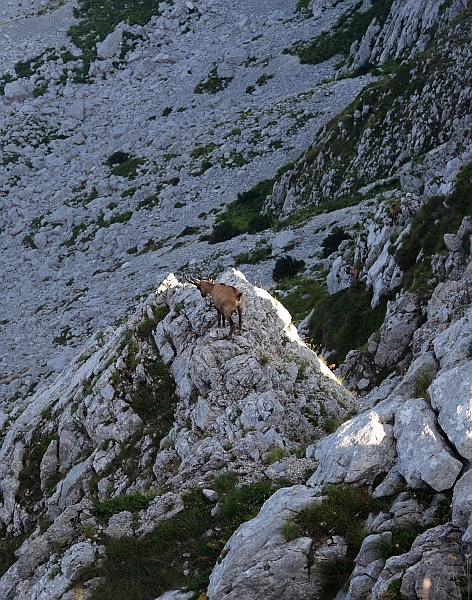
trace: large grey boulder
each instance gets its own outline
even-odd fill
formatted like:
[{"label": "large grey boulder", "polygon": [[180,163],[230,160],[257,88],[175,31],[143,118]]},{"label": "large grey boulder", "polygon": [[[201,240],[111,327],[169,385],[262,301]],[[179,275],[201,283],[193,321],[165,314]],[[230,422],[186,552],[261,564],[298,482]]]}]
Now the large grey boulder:
[{"label": "large grey boulder", "polygon": [[472,360],[449,370],[435,379],[429,389],[432,407],[438,411],[438,421],[450,441],[461,455],[468,460],[472,460],[472,439],[471,435],[472,427]]},{"label": "large grey boulder", "polygon": [[455,596],[455,589],[454,572],[458,581],[464,574],[464,565],[460,550],[461,533],[456,527],[446,524],[429,529],[417,537],[408,553],[389,558],[372,589],[370,599],[377,600],[384,598],[392,581],[402,579],[400,593],[407,598],[423,598],[425,580],[429,579],[429,598],[436,600],[449,600]]},{"label": "large grey boulder", "polygon": [[6,103],[20,102],[25,100],[30,95],[28,90],[24,83],[21,80],[17,80],[10,83],[5,83],[4,94]]},{"label": "large grey boulder", "polygon": [[441,369],[447,369],[458,366],[459,362],[464,362],[470,360],[469,348],[472,343],[472,310],[470,307],[464,316],[452,324],[434,338],[433,345],[435,354],[440,362]]},{"label": "large grey boulder", "polygon": [[467,470],[455,485],[452,504],[452,522],[463,530],[467,528],[469,524],[472,511],[472,469]]},{"label": "large grey boulder", "polygon": [[408,400],[399,409],[395,417],[394,434],[397,440],[397,469],[411,487],[418,488],[428,485],[437,491],[443,491],[452,487],[462,468],[462,463],[454,457],[446,442],[437,429],[435,413],[423,398]]},{"label": "large grey boulder", "polygon": [[106,38],[102,42],[97,45],[97,57],[100,59],[106,59],[114,57],[120,50],[121,46],[122,36],[122,29],[116,29],[112,33],[108,34]]},{"label": "large grey boulder", "polygon": [[317,487],[327,483],[342,483],[371,484],[377,474],[390,469],[394,464],[396,455],[393,431],[393,424],[394,414],[402,400],[398,398],[392,401],[380,403],[375,410],[356,416],[339,427],[337,431],[318,442],[315,447],[315,458],[320,463],[318,468],[306,484]]},{"label": "large grey boulder", "polygon": [[261,598],[272,600],[315,597],[316,582],[308,567],[312,540],[305,537],[286,542],[281,532],[283,524],[312,503],[322,501],[321,497],[315,498],[315,490],[300,485],[281,489],[265,502],[258,515],[252,520],[241,525],[227,543],[222,553],[224,557],[212,572],[207,594],[210,600],[239,600],[243,598]]},{"label": "large grey boulder", "polygon": [[389,301],[387,305],[387,312],[385,320],[381,328],[381,336],[374,359],[376,365],[380,368],[391,366],[397,362],[402,355],[409,344],[420,320],[420,315],[416,306],[414,293],[406,293],[398,296],[394,301]]}]

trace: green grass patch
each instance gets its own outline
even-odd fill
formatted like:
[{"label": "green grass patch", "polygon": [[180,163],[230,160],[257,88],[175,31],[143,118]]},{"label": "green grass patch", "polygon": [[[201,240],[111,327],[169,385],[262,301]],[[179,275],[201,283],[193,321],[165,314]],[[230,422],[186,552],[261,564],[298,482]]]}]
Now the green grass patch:
[{"label": "green grass patch", "polygon": [[[390,508],[391,499],[373,499],[365,488],[355,488],[344,485],[328,485],[323,491],[323,495],[327,495],[327,499],[302,511],[293,522],[299,529],[299,535],[308,535],[319,545],[333,535],[340,535],[347,541],[348,549],[345,558],[329,561],[323,561],[316,566],[321,582],[320,598],[327,600],[334,598],[336,594],[346,583],[354,566],[354,560],[367,533],[365,529],[365,521],[371,512],[375,513]],[[293,523],[290,527],[290,535],[294,537],[295,533]]]},{"label": "green grass patch", "polygon": [[235,265],[238,266],[244,264],[258,264],[266,260],[270,259],[272,255],[272,249],[268,246],[262,246],[249,253],[241,253],[235,257]]},{"label": "green grass patch", "polygon": [[287,255],[277,259],[273,270],[272,277],[274,281],[279,282],[285,279],[293,277],[299,273],[305,266],[305,261],[301,260],[297,260],[290,256],[291,255]]},{"label": "green grass patch", "polygon": [[[472,214],[472,163],[468,163],[459,174],[457,178],[454,191],[448,196],[435,196],[427,200],[412,218],[410,231],[402,239],[402,243],[395,253],[395,258],[404,273],[403,282],[406,288],[419,294],[420,298],[427,300],[438,281],[437,276],[434,276],[431,267],[431,259],[434,254],[447,254],[447,249],[444,242],[444,233],[456,233],[464,217]],[[469,247],[464,247],[465,252],[469,251]]]},{"label": "green grass patch", "polygon": [[83,67],[76,70],[75,82],[86,82],[88,78],[88,72],[90,65],[96,58],[96,41],[103,41],[108,34],[114,31],[115,27],[122,21],[132,25],[144,25],[148,23],[151,17],[158,14],[161,0],[134,0],[130,2],[126,0],[79,0],[78,5],[73,10],[75,18],[79,19],[78,23],[70,27],[68,34],[72,41],[82,52]]},{"label": "green grass patch", "polygon": [[72,338],[72,332],[69,326],[65,326],[61,331],[60,335],[55,337],[53,340],[54,343],[58,345],[65,346]]},{"label": "green grass patch", "polygon": [[143,320],[138,327],[136,333],[130,331],[126,333],[122,341],[122,347],[128,346],[128,352],[125,360],[126,368],[121,371],[115,386],[130,396],[132,409],[142,418],[146,432],[152,432],[155,443],[159,442],[168,432],[174,421],[174,411],[179,400],[175,390],[175,382],[169,369],[158,355],[154,360],[147,360],[142,363],[147,376],[146,380],[135,381],[134,376],[137,365],[143,361],[138,353],[137,339],[147,343],[157,355],[157,349],[152,335],[158,324],[168,312],[168,308],[155,309],[154,318]]},{"label": "green grass patch", "polygon": [[321,245],[323,249],[323,257],[326,258],[332,254],[333,252],[337,251],[339,246],[341,242],[347,239],[351,239],[351,236],[342,228],[338,226],[335,226],[323,241]]},{"label": "green grass patch", "polygon": [[196,226],[187,226],[181,233],[177,235],[177,238],[193,235],[197,234],[200,230],[200,228]]},{"label": "green grass patch", "polygon": [[191,150],[190,155],[193,158],[198,158],[203,156],[207,156],[212,153],[213,150],[218,147],[218,144],[212,143],[211,143],[204,146],[201,145],[197,146]]},{"label": "green grass patch", "polygon": [[244,233],[255,233],[270,228],[275,219],[269,215],[261,215],[261,210],[267,196],[271,193],[276,178],[268,180],[263,180],[247,191],[239,194],[234,202],[228,204],[224,213],[219,214],[216,218],[213,230],[210,234],[201,239],[208,240],[211,244],[226,241]]},{"label": "green grass patch", "polygon": [[314,313],[309,323],[310,337],[316,346],[335,351],[329,358],[330,362],[340,364],[350,350],[359,348],[365,343],[373,332],[379,329],[384,320],[386,312],[386,300],[374,309],[370,306],[372,295],[361,282],[354,282],[351,286],[332,295],[325,293],[322,298],[314,304]]},{"label": "green grass patch", "polygon": [[217,65],[211,71],[207,79],[201,82],[195,87],[194,92],[196,94],[201,94],[206,93],[215,94],[225,89],[229,84],[233,78],[219,78],[217,75]]},{"label": "green grass patch", "polygon": [[1,578],[18,559],[17,555],[15,553],[21,546],[25,540],[29,537],[29,533],[24,533],[18,536],[10,536],[0,540],[0,576]]},{"label": "green grass patch", "polygon": [[390,542],[380,542],[378,548],[379,556],[385,560],[391,557],[407,553],[410,549],[416,537],[428,529],[428,527],[415,522],[411,522],[399,527],[392,528],[392,538]]},{"label": "green grass patch", "polygon": [[[237,477],[231,473],[225,473],[217,477],[214,488],[220,493],[221,513],[213,517],[210,512],[214,505],[205,498],[198,488],[184,497],[185,510],[172,518],[164,521],[151,533],[140,539],[128,537],[119,539],[105,538],[106,558],[103,564],[95,566],[82,575],[83,581],[99,575],[104,578],[97,589],[92,593],[91,600],[152,600],[170,589],[188,589],[198,594],[206,591],[211,571],[219,559],[225,543],[240,524],[255,517],[263,503],[279,486],[269,480],[236,487]],[[190,572],[184,575],[184,567]]]},{"label": "green grass patch", "polygon": [[358,3],[341,16],[330,32],[323,32],[316,38],[310,42],[298,42],[289,50],[285,50],[286,53],[298,54],[301,63],[316,64],[326,61],[338,54],[348,56],[351,45],[354,41],[360,40],[365,34],[371,22],[375,19],[381,26],[385,22],[390,10],[393,0],[373,0],[370,8],[366,11],[361,11],[362,1]]},{"label": "green grass patch", "polygon": [[126,177],[130,179],[135,179],[137,175],[137,170],[140,165],[144,162],[141,158],[134,157],[119,165],[114,166],[111,170],[112,174],[123,177]]},{"label": "green grass patch", "polygon": [[19,475],[19,480],[20,484],[17,495],[23,508],[27,508],[31,510],[34,505],[43,498],[43,493],[41,489],[40,468],[41,461],[51,441],[58,438],[54,435],[43,435],[36,431],[23,457],[22,469]]},{"label": "green grass patch", "polygon": [[97,500],[94,501],[94,505],[92,511],[95,515],[107,522],[110,518],[113,515],[123,511],[129,511],[133,513],[146,509],[155,496],[153,495],[145,495],[138,493],[128,495],[124,495],[105,500],[101,502]]},{"label": "green grass patch", "polygon": [[325,297],[327,293],[323,282],[317,279],[307,278],[303,276],[299,276],[288,279],[282,280],[278,286],[278,289],[288,292],[283,297],[283,305],[290,313],[296,323],[306,317],[315,305]]}]

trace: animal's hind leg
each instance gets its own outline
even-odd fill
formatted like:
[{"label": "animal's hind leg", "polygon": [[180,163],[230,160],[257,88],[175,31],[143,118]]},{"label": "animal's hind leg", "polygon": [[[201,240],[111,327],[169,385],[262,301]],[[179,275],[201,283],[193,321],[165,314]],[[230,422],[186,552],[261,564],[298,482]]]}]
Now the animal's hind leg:
[{"label": "animal's hind leg", "polygon": [[228,339],[232,339],[232,336],[234,331],[235,325],[233,321],[231,315],[228,320],[229,320],[230,330],[228,337]]}]

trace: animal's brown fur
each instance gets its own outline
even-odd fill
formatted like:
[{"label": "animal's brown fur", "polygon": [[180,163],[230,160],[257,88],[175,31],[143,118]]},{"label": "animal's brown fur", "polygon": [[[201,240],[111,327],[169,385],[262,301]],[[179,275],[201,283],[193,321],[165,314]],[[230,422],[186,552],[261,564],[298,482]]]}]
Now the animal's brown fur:
[{"label": "animal's brown fur", "polygon": [[242,292],[233,286],[220,283],[213,283],[203,280],[199,280],[187,275],[186,280],[190,283],[194,285],[200,290],[202,297],[211,296],[218,315],[218,327],[221,327],[221,319],[223,327],[225,327],[227,318],[229,322],[230,328],[228,339],[232,338],[235,327],[232,317],[233,312],[237,311],[239,316],[239,335],[242,331],[242,313],[244,306],[244,296]]},{"label": "animal's brown fur", "polygon": [[346,273],[350,275],[351,275],[352,278],[357,280],[359,276],[360,271],[356,268],[351,266],[347,266],[346,269]]},{"label": "animal's brown fur", "polygon": [[389,205],[389,212],[391,219],[392,223],[397,223],[401,212],[398,208],[395,203],[393,203]]}]

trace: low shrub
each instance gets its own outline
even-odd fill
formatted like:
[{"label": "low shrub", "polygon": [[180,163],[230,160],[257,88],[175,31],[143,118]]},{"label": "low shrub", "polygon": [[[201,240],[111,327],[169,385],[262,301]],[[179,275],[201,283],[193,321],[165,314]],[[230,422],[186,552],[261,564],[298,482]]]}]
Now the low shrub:
[{"label": "low shrub", "polygon": [[244,233],[254,233],[265,230],[271,226],[274,221],[273,217],[269,215],[262,215],[261,211],[267,196],[271,193],[275,179],[261,181],[248,191],[238,194],[237,198],[234,202],[227,204],[225,212],[217,216],[213,230],[209,235],[201,239],[206,239],[212,244],[226,241]]},{"label": "low shrub", "polygon": [[[185,509],[175,516],[160,523],[153,532],[139,539],[132,537],[117,538],[103,537],[102,541],[106,547],[106,558],[81,574],[81,580],[86,581],[96,577],[101,577],[100,585],[91,593],[91,600],[152,600],[170,589],[183,589],[195,592],[195,597],[206,591],[211,571],[221,556],[225,543],[240,524],[256,516],[264,501],[280,487],[268,480],[237,487],[238,480],[234,473],[227,472],[217,476],[214,487],[221,495],[221,512],[213,517],[211,512],[214,505],[204,497],[200,489],[192,491],[183,498]],[[118,507],[112,506],[113,511]]]},{"label": "low shrub", "polygon": [[279,282],[287,278],[295,276],[298,273],[305,267],[305,262],[302,260],[297,260],[289,255],[278,258],[275,264],[272,275],[274,281]]},{"label": "low shrub", "polygon": [[147,508],[154,497],[153,495],[145,495],[138,493],[134,493],[136,494],[124,495],[101,501],[95,500],[92,511],[93,513],[106,521],[113,515],[123,511],[136,512]]},{"label": "low shrub", "polygon": [[371,306],[372,294],[366,290],[362,282],[354,282],[351,286],[332,295],[325,294],[314,306],[314,312],[309,323],[310,337],[314,345],[335,351],[328,357],[331,363],[341,363],[349,351],[361,347],[368,339],[371,334],[380,328],[384,320],[386,311],[386,301],[372,310]]},{"label": "low shrub", "polygon": [[294,521],[299,528],[300,535],[308,535],[319,545],[329,537],[336,535],[343,537],[347,542],[348,548],[346,556],[337,560],[321,561],[315,565],[321,582],[320,597],[324,600],[332,600],[347,581],[354,566],[354,559],[358,552],[367,533],[364,526],[369,513],[389,509],[391,500],[383,498],[376,499],[370,496],[366,488],[354,488],[343,484],[341,485],[329,485],[324,488],[323,493],[327,497],[324,501],[317,503],[302,511]]},{"label": "low shrub", "polygon": [[336,225],[326,237],[323,241],[321,245],[323,249],[323,257],[326,258],[336,251],[343,240],[351,239],[351,236],[342,228]]},{"label": "low shrub", "polygon": [[410,231],[402,238],[402,242],[395,254],[396,261],[404,273],[403,283],[407,289],[417,292],[422,300],[427,300],[435,286],[438,277],[433,274],[431,267],[431,259],[434,254],[447,254],[447,249],[444,242],[444,233],[456,233],[464,217],[472,214],[472,163],[469,163],[459,174],[457,178],[454,191],[448,196],[436,196],[429,198],[412,218]]},{"label": "low shrub", "polygon": [[373,0],[372,4],[367,11],[361,10],[362,2],[358,2],[354,7],[342,14],[330,32],[323,32],[310,42],[297,42],[291,50],[285,50],[286,53],[298,54],[301,63],[317,64],[326,61],[338,54],[348,56],[351,45],[354,41],[362,39],[373,19],[382,25],[388,16],[393,0]]}]

